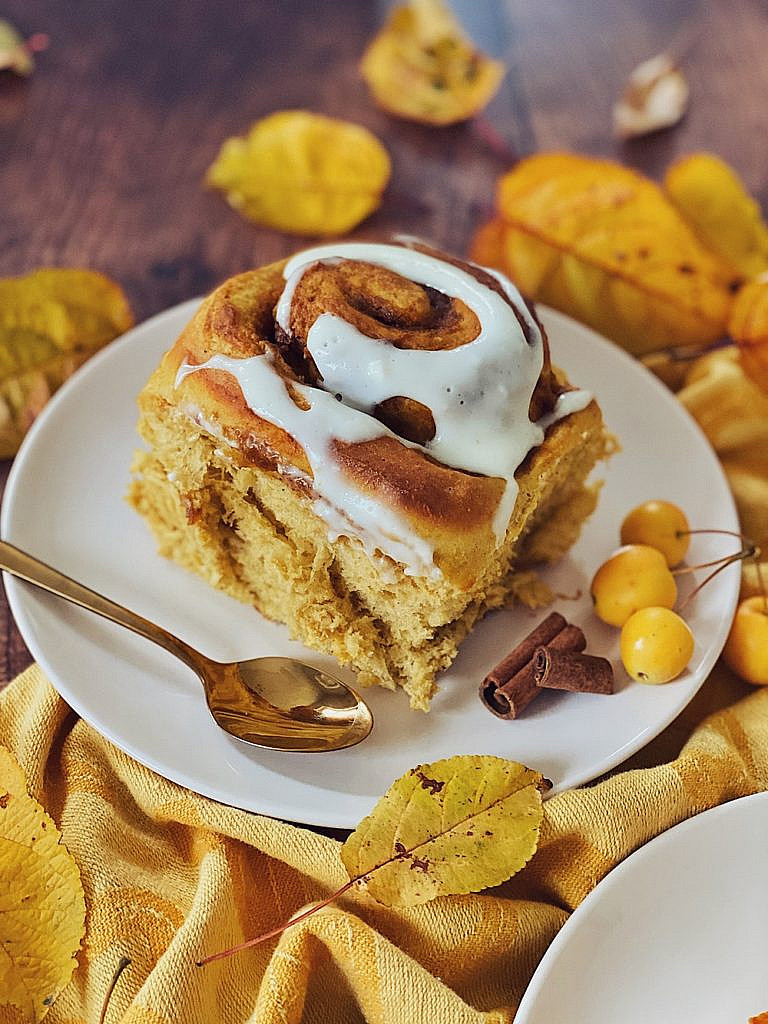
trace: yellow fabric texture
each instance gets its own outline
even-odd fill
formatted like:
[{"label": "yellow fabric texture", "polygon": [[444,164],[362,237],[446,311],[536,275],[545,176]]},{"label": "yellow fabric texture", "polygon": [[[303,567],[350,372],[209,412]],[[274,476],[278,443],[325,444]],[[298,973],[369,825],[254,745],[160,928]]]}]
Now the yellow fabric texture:
[{"label": "yellow fabric texture", "polygon": [[[527,867],[506,884],[476,896],[449,897],[409,910],[388,910],[355,889],[275,940],[200,969],[195,960],[277,926],[312,902],[324,899],[346,881],[336,838],[215,803],[165,780],[133,761],[75,716],[34,665],[0,695],[0,741],[12,748],[25,770],[30,790],[52,815],[81,870],[87,905],[87,930],[76,973],[47,1016],[51,1024],[97,1024],[106,993],[121,957],[131,958],[111,998],[105,1024],[349,1024],[360,1020],[381,1024],[499,1024],[510,1021],[535,966],[569,914],[612,867],[651,838],[684,819],[723,802],[768,789],[768,687],[754,690],[719,665],[686,710],[658,737],[606,780],[548,799],[539,849]],[[731,482],[745,528],[768,550],[767,399],[743,375],[733,348],[697,360],[678,393],[716,447]],[[746,571],[745,591],[757,585]]]},{"label": "yellow fabric texture", "polygon": [[122,956],[131,958],[108,1004],[107,1024],[243,1024],[297,1024],[452,1022],[471,1024],[508,1023],[540,957],[571,911],[615,864],[656,834],[713,805],[768,788],[768,689],[752,689],[719,667],[677,721],[621,771],[592,786],[548,799],[539,850],[526,868],[507,884],[475,896],[447,897],[411,910],[389,910],[354,890],[275,940],[200,969],[194,960],[280,924],[309,903],[326,897],[346,880],[335,838],[203,799],[141,766],[77,718],[34,665],[0,695],[0,741],[9,746],[25,767],[30,790],[54,818],[81,870],[87,905],[87,930],[76,973],[47,1016],[51,1024],[96,1024],[111,979]]}]

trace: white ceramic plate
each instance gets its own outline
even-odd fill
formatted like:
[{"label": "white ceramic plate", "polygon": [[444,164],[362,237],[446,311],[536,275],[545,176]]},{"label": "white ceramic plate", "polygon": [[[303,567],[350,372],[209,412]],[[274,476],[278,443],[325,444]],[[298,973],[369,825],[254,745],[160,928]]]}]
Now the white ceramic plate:
[{"label": "white ceramic plate", "polygon": [[[540,697],[517,722],[498,721],[480,703],[476,692],[483,675],[543,616],[519,609],[492,614],[474,632],[443,679],[430,715],[409,711],[406,696],[373,688],[365,692],[377,720],[373,733],[361,746],[333,754],[292,754],[251,748],[221,732],[209,717],[197,679],[168,654],[124,630],[15,580],[7,580],[11,607],[28,646],[67,702],[87,721],[125,751],[168,778],[228,804],[310,824],[353,828],[395,778],[412,766],[459,753],[487,753],[522,761],[554,780],[555,791],[585,782],[614,766],[650,740],[681,711],[705,678],[723,645],[737,596],[739,572],[736,566],[717,577],[692,604],[688,617],[696,637],[695,653],[684,676],[661,688],[631,683],[619,665],[615,696],[548,694]],[[143,324],[93,358],[60,391],[35,424],[13,466],[2,510],[2,536],[79,580],[157,622],[220,661],[269,654],[290,654],[335,672],[335,662],[290,641],[286,631],[157,555],[147,526],[124,500],[132,454],[137,446],[135,396],[197,306],[191,301]],[[556,361],[600,399],[608,425],[621,441],[622,450],[600,472],[605,481],[599,507],[573,552],[549,576],[556,592],[582,597],[557,603],[568,619],[586,627],[590,650],[617,659],[617,633],[593,618],[588,593],[592,573],[618,543],[619,522],[630,506],[654,496],[679,502],[695,525],[735,528],[737,515],[717,460],[695,424],[660,383],[622,351],[561,315],[544,313]],[[699,563],[733,549],[726,537],[695,537],[690,556]]]},{"label": "white ceramic plate", "polygon": [[688,820],[649,842],[612,871],[572,914],[541,960],[515,1017],[515,1024],[550,1024],[557,1021],[582,1024],[747,1024],[749,1018],[768,1010],[768,875],[765,858],[768,847],[768,792],[727,803]]}]

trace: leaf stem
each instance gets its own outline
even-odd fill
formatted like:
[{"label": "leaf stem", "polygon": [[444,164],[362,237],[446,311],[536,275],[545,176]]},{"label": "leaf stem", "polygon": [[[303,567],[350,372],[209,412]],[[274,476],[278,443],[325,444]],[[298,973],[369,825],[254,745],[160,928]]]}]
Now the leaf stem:
[{"label": "leaf stem", "polygon": [[123,972],[131,963],[130,957],[122,956],[119,961],[106,993],[99,1019],[98,1024],[104,1024],[110,1001],[119,979]]},{"label": "leaf stem", "polygon": [[[369,879],[372,874],[384,867],[409,856],[435,839],[436,835],[430,835],[409,848],[396,849],[392,856],[376,864],[363,873],[354,877],[321,902],[317,903],[278,927],[232,947],[207,956],[195,962],[197,967],[201,967],[259,944],[281,934],[291,926],[300,922],[327,906],[359,882]],[[541,794],[552,788],[552,781],[540,776],[529,783]],[[510,794],[504,794],[482,809],[482,813],[503,802]],[[473,813],[452,824],[447,831],[451,831],[477,815]]]},{"label": "leaf stem", "polygon": [[518,158],[518,154],[507,142],[494,126],[483,116],[478,116],[474,119],[473,128],[475,134],[487,147],[494,156],[508,163],[514,163]]},{"label": "leaf stem", "polygon": [[315,904],[307,910],[296,916],[274,929],[232,947],[207,956],[197,961],[196,966],[201,967],[261,943],[281,934],[291,926],[300,922],[328,905],[366,876],[362,874],[350,880],[321,902]]}]

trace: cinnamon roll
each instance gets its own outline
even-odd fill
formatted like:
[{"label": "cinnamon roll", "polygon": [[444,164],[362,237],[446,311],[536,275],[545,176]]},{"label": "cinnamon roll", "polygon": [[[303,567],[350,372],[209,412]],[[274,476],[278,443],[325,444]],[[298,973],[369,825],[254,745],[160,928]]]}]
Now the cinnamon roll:
[{"label": "cinnamon roll", "polygon": [[459,644],[486,611],[516,599],[539,604],[546,595],[530,567],[536,562],[557,560],[573,542],[597,498],[586,478],[607,447],[600,411],[592,395],[572,386],[551,365],[545,331],[512,284],[500,275],[415,243],[392,245],[337,242],[299,253],[289,260],[236,276],[215,290],[163,359],[141,394],[139,431],[150,450],[137,453],[129,499],[153,528],[160,551],[275,620],[287,623],[295,637],[353,667],[361,682],[406,689],[413,707],[427,710],[440,672],[456,657]]}]

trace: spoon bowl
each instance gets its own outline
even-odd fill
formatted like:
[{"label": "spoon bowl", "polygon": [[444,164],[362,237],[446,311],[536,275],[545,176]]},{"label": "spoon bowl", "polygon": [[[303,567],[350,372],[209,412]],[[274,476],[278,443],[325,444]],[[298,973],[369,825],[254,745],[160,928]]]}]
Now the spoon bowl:
[{"label": "spoon bowl", "polygon": [[343,749],[355,745],[367,737],[373,727],[373,716],[367,704],[352,688],[325,672],[290,658],[268,657],[225,663],[214,661],[161,627],[72,579],[5,541],[0,541],[0,568],[30,583],[127,628],[166,649],[194,670],[203,685],[209,710],[218,726],[238,739],[257,746],[286,751],[319,752]]},{"label": "spoon bowl", "polygon": [[367,704],[349,687],[321,670],[289,658],[279,657],[264,657],[232,663],[217,663],[206,660],[204,684],[209,711],[221,728],[247,742],[273,749],[315,752],[338,749],[354,745],[364,739],[371,731],[373,719]]}]

